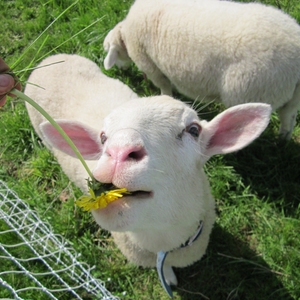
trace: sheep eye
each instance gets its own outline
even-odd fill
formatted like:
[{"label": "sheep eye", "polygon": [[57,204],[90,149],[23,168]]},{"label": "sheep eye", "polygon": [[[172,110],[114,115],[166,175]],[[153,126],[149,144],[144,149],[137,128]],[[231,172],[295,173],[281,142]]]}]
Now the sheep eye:
[{"label": "sheep eye", "polygon": [[107,137],[104,132],[101,132],[100,137],[102,146],[106,141],[107,139]]},{"label": "sheep eye", "polygon": [[192,136],[195,138],[198,138],[200,134],[201,130],[201,126],[200,125],[196,123],[192,123],[192,124],[186,127],[186,132],[187,132]]}]

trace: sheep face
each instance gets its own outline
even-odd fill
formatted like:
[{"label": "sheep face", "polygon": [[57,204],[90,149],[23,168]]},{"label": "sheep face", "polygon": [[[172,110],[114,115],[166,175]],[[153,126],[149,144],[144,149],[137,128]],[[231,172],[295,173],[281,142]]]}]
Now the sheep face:
[{"label": "sheep face", "polygon": [[[96,220],[103,227],[113,231],[135,231],[149,228],[162,229],[177,222],[179,218],[189,214],[191,209],[185,206],[187,201],[197,212],[203,204],[198,198],[202,193],[201,181],[202,169],[202,157],[199,138],[201,131],[200,122],[195,111],[179,102],[165,96],[163,102],[160,97],[151,101],[147,99],[140,99],[135,107],[131,102],[117,109],[105,119],[105,124],[101,134],[103,145],[102,154],[93,172],[94,177],[101,182],[111,182],[118,187],[125,187],[130,191],[137,192],[116,201],[104,210],[99,210],[92,212]],[[125,114],[124,110],[131,113]]]},{"label": "sheep face", "polygon": [[110,69],[113,65],[115,65],[119,68],[124,70],[128,68],[132,62],[129,56],[128,55],[126,47],[121,35],[121,30],[122,22],[120,22],[108,33],[104,40],[103,47],[104,45],[104,50],[108,53],[104,61],[104,66],[106,70]]},{"label": "sheep face", "polygon": [[[129,231],[158,230],[163,231],[177,224],[181,220],[199,220],[199,215],[204,214],[207,205],[206,201],[211,201],[210,193],[205,174],[202,169],[203,165],[212,154],[233,152],[245,146],[258,136],[267,125],[271,109],[269,105],[261,104],[245,104],[228,109],[209,122],[199,120],[196,112],[185,104],[167,96],[154,97],[131,100],[118,108],[105,118],[103,128],[99,131],[75,122],[62,121],[58,122],[74,142],[86,159],[92,159],[99,158],[93,171],[94,177],[101,182],[112,183],[119,188],[126,188],[133,193],[111,203],[106,208],[93,211],[93,215],[100,226],[111,231]],[[41,129],[48,143],[70,155],[74,155],[68,146],[60,137],[49,123],[42,123]]]}]

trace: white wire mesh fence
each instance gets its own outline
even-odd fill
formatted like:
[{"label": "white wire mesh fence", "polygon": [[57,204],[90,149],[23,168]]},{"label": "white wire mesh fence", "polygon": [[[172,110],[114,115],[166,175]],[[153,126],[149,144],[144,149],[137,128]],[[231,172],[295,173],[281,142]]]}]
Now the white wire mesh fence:
[{"label": "white wire mesh fence", "polygon": [[30,209],[28,205],[21,200],[5,183],[0,180],[0,218],[1,222],[0,237],[0,289],[5,288],[10,295],[17,299],[92,299],[113,300],[118,298],[113,296],[105,287],[102,281],[94,278],[90,272],[95,268],[77,260],[80,256],[67,242],[61,235],[58,235],[53,232],[50,225],[42,221],[35,212]]}]

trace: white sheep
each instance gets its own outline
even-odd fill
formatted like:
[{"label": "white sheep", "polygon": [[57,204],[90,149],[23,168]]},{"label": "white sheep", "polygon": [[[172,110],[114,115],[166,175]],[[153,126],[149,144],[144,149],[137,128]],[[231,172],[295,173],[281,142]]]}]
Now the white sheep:
[{"label": "white sheep", "polygon": [[160,90],[162,94],[171,95],[172,91],[171,83],[181,93],[193,99],[204,99],[221,101],[227,107],[243,103],[254,102],[270,103],[274,111],[278,109],[281,126],[279,132],[282,137],[290,140],[300,104],[300,27],[292,17],[277,9],[258,3],[239,3],[227,1],[210,1],[156,0],[150,1],[136,0],[132,6],[126,18],[110,31],[104,41],[104,48],[108,53],[104,61],[104,69],[109,69],[115,64],[122,67],[128,66],[130,59],[134,62]]},{"label": "white sheep", "polygon": [[[104,76],[95,64],[80,56],[58,55],[44,60],[41,65],[48,65],[56,61],[65,62],[34,70],[28,81],[35,85],[26,85],[25,93],[39,103],[54,117],[76,145],[93,170],[93,176],[99,181],[105,183],[113,183],[116,187],[127,188],[132,194],[110,203],[106,208],[91,211],[95,219],[102,228],[111,231],[117,245],[129,261],[144,267],[152,267],[156,265],[157,253],[164,255],[169,252],[164,264],[160,265],[167,283],[165,287],[178,282],[171,266],[180,267],[187,266],[200,259],[206,251],[210,235],[215,219],[215,204],[206,175],[203,170],[204,163],[214,154],[233,152],[243,148],[256,138],[267,126],[271,111],[270,105],[257,103],[239,105],[228,109],[209,122],[199,119],[196,111],[185,104],[168,96],[161,96],[132,99],[137,96],[120,82]],[[86,188],[83,184],[88,176],[77,159],[70,156],[74,154],[50,123],[44,121],[32,108],[28,107],[30,117],[35,129],[46,143],[58,149],[52,149],[66,174],[86,193]],[[179,248],[200,229],[200,220],[203,227],[200,235],[190,246]]]}]

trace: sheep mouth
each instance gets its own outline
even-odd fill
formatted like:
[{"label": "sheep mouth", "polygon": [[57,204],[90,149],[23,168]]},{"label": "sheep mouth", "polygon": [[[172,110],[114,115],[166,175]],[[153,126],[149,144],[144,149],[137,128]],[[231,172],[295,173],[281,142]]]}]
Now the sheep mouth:
[{"label": "sheep mouth", "polygon": [[130,197],[143,198],[147,198],[152,197],[153,193],[154,192],[148,191],[139,190],[135,191],[129,191],[129,194],[126,194],[122,197]]},{"label": "sheep mouth", "polygon": [[[143,198],[148,198],[153,196],[153,192],[151,191],[138,190],[132,191],[128,190],[128,193],[123,194],[122,198],[128,197]],[[116,186],[112,183],[102,183],[102,185],[103,189],[108,191],[113,190],[121,189],[121,188]]]}]

